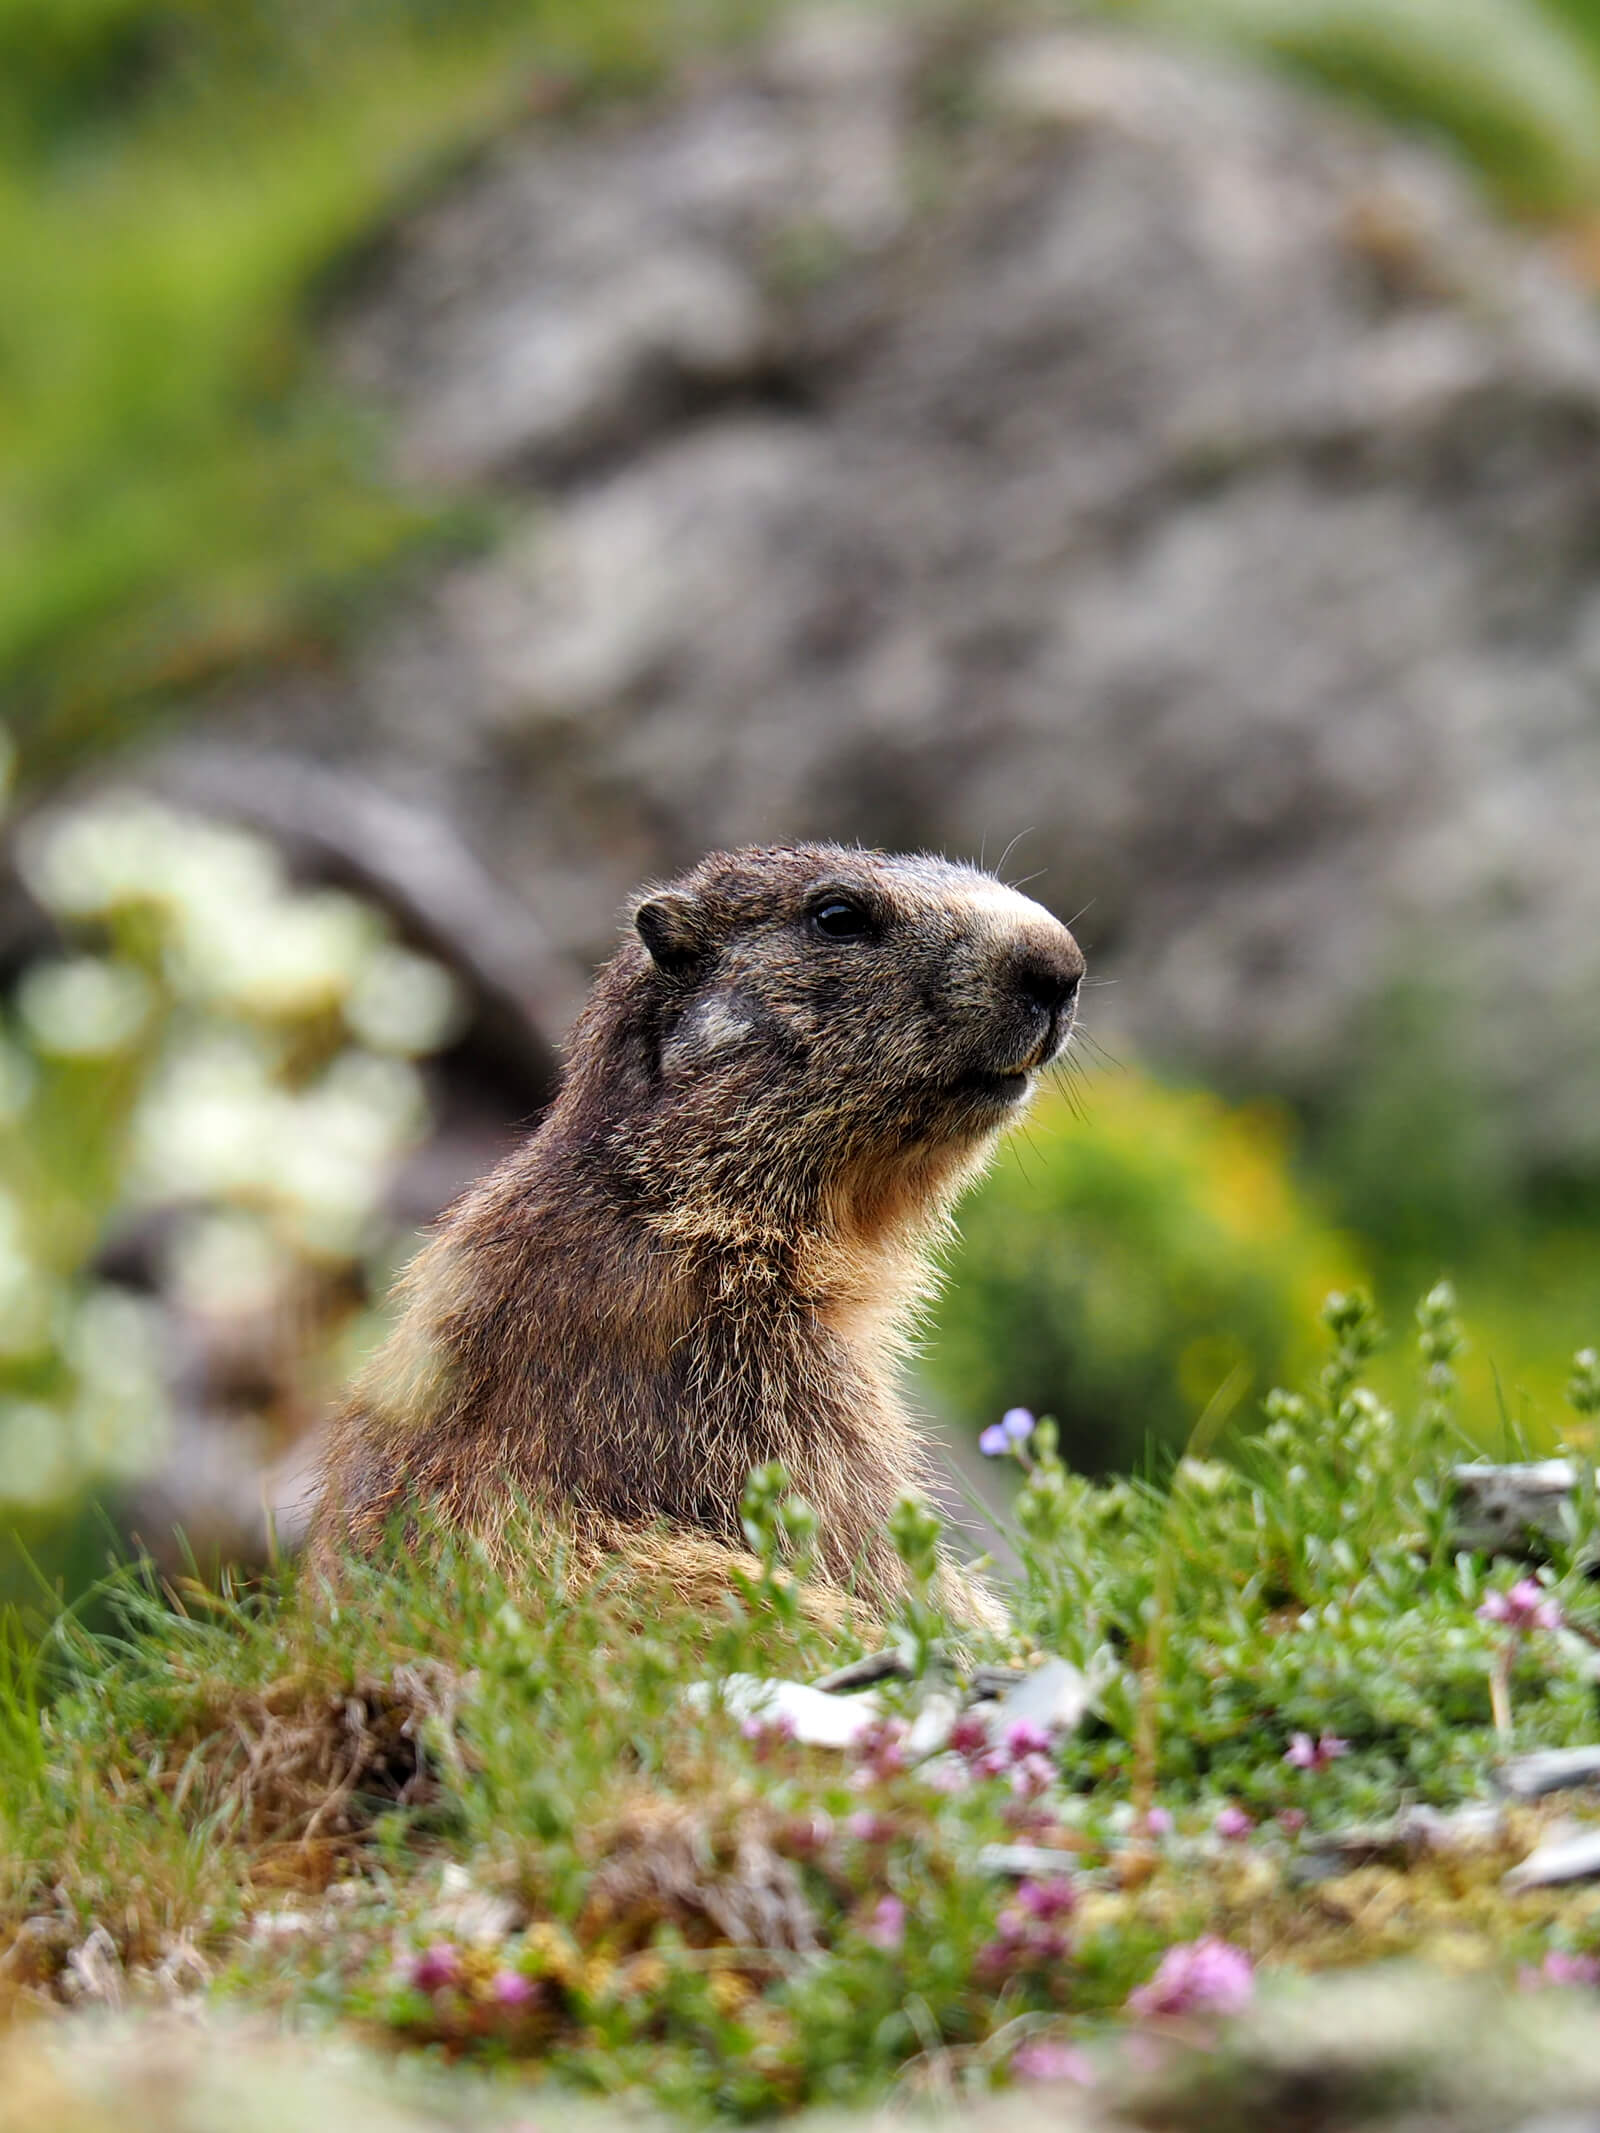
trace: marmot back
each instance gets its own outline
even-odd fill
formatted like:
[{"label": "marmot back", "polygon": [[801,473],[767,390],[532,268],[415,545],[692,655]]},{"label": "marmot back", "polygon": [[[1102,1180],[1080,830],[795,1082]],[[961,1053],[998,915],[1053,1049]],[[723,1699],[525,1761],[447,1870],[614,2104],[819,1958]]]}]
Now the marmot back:
[{"label": "marmot back", "polygon": [[1084,959],[1070,933],[1041,907],[983,872],[939,861],[817,845],[714,853],[674,885],[642,895],[574,1030],[562,1093],[533,1136],[456,1205],[405,1277],[405,1314],[334,1425],[313,1537],[320,1552],[376,1545],[400,1507],[417,1500],[501,1550],[519,1496],[586,1552],[628,1550],[661,1526],[682,1537],[686,1566],[741,1544],[738,1504],[751,1467],[780,1459],[820,1516],[819,1567],[830,1579],[892,1591],[900,1573],[884,1527],[900,1491],[923,1481],[922,1447],[896,1387],[897,1348],[931,1284],[931,1252],[957,1198],[1067,1040]]}]

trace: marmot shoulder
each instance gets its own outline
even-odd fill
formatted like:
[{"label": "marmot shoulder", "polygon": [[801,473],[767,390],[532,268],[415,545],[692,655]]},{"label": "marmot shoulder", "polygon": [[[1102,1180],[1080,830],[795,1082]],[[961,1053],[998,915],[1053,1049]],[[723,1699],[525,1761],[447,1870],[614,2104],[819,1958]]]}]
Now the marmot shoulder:
[{"label": "marmot shoulder", "polygon": [[573,1032],[562,1090],[535,1133],[454,1207],[404,1278],[404,1313],[333,1425],[314,1531],[319,1549],[371,1548],[410,1501],[501,1549],[520,1499],[592,1552],[627,1551],[648,1531],[683,1536],[686,1562],[741,1545],[739,1502],[751,1468],[780,1459],[819,1515],[818,1567],[828,1579],[892,1592],[900,1573],[885,1527],[899,1493],[923,1480],[923,1448],[896,1381],[899,1348],[931,1281],[932,1253],[957,1198],[1068,1040],[1084,960],[1070,932],[1042,907],[986,873],[939,859],[799,844],[712,854],[676,883],[642,892]]}]

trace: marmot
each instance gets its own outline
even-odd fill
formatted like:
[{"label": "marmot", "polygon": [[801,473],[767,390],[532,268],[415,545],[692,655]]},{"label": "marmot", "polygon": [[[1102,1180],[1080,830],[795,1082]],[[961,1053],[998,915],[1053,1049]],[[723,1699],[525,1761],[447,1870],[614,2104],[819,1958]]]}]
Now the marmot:
[{"label": "marmot", "polygon": [[[799,844],[714,853],[673,885],[641,893],[574,1029],[561,1093],[532,1137],[459,1202],[403,1278],[404,1314],[333,1426],[313,1538],[325,1561],[347,1543],[369,1550],[410,1500],[502,1551],[520,1497],[587,1555],[634,1551],[693,1591],[727,1583],[728,1551],[742,1547],[739,1500],[752,1467],[780,1459],[820,1518],[816,1570],[834,1583],[892,1595],[903,1575],[884,1529],[899,1493],[923,1480],[922,1445],[895,1384],[897,1351],[932,1283],[931,1256],[957,1197],[1067,1042],[1085,961],[1071,933],[1046,910],[987,873],[935,858]],[[964,1612],[993,1620],[993,1601],[951,1574]]]}]

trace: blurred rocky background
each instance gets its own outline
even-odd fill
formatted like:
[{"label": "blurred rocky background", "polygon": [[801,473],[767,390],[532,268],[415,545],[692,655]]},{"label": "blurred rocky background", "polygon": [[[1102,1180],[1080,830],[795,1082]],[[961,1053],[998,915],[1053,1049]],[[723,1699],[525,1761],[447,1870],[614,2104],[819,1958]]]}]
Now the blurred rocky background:
[{"label": "blurred rocky background", "polygon": [[548,1098],[560,1039],[631,886],[728,842],[821,836],[984,858],[1076,921],[1097,981],[1086,1024],[1115,1062],[1045,1108],[979,1203],[926,1361],[930,1393],[963,1436],[1015,1400],[1060,1413],[1081,1462],[1129,1461],[1184,1432],[1242,1360],[1254,1390],[1299,1367],[1318,1289],[1365,1275],[1400,1315],[1418,1285],[1452,1271],[1476,1326],[1474,1425],[1537,1442],[1572,1348],[1600,1332],[1600,9],[1593,0],[1194,0],[1192,7],[647,5],[645,0],[219,6],[215,0],[0,0],[0,672],[17,763],[0,932],[7,1035],[0,1064],[0,1496],[47,1574],[73,1578],[106,1547],[91,1501],[166,1553],[258,1555],[288,1530],[316,1428],[407,1240]]}]

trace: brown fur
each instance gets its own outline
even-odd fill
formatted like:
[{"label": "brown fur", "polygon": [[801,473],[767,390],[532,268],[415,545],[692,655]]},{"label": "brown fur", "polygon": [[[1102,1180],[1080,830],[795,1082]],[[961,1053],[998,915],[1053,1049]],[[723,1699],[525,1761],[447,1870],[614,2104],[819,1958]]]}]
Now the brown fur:
[{"label": "brown fur", "polygon": [[[780,1459],[820,1517],[819,1570],[891,1594],[902,1578],[884,1526],[898,1495],[924,1478],[921,1444],[896,1387],[897,1354],[931,1283],[931,1255],[956,1199],[1067,1034],[1082,957],[1064,926],[987,875],[941,862],[812,845],[715,853],[673,887],[644,897],[575,1028],[563,1091],[533,1137],[461,1200],[407,1273],[404,1315],[334,1426],[313,1538],[326,1560],[344,1542],[371,1549],[401,1506],[416,1499],[505,1554],[519,1496],[535,1504],[585,1555],[630,1551],[695,1589],[741,1540],[738,1503],[751,1467]],[[869,922],[858,938],[830,937],[817,913],[843,901]]]}]

